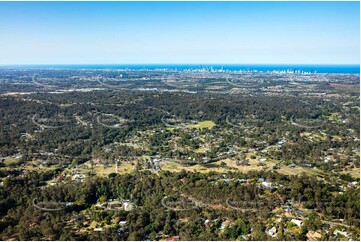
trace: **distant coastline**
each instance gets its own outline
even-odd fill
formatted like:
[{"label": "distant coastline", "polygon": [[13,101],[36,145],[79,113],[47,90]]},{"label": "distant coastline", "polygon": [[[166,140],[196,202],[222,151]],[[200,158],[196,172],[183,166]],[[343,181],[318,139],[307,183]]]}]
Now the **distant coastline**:
[{"label": "distant coastline", "polygon": [[191,70],[228,71],[241,71],[264,72],[287,71],[314,73],[329,73],[360,74],[360,65],[343,64],[341,65],[325,65],[317,64],[313,65],[309,64],[296,64],[292,65],[282,64],[118,64],[86,64],[82,65],[78,64],[66,64],[62,65],[0,65],[0,69],[91,69],[104,70],[108,69],[115,70],[157,70],[176,70],[180,71]]}]

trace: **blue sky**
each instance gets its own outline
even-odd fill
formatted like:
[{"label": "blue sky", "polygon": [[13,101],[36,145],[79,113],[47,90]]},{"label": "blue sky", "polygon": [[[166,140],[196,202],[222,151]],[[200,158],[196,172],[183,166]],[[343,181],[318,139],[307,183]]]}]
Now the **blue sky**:
[{"label": "blue sky", "polygon": [[0,2],[0,64],[103,64],[194,63],[265,64],[359,64],[360,56],[360,9],[359,2]]}]

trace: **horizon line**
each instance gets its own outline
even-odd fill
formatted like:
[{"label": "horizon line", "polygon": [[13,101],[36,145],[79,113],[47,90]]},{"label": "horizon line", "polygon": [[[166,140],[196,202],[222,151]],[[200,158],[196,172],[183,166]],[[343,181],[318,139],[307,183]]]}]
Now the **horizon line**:
[{"label": "horizon line", "polygon": [[360,66],[360,63],[288,63],[236,63],[57,63],[45,64],[41,64],[35,63],[37,64],[0,64],[0,66],[36,66],[57,65],[339,65],[337,66],[344,65],[351,65]]}]

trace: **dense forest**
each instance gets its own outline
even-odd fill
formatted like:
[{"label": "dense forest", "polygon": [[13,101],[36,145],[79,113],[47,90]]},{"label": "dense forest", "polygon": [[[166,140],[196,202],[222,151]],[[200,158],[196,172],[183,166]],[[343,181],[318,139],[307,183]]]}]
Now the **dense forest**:
[{"label": "dense forest", "polygon": [[[81,183],[73,183],[49,188],[39,189],[48,175],[29,172],[18,178],[7,178],[1,190],[1,219],[0,227],[2,239],[32,240],[41,240],[45,239],[58,240],[133,240],[156,239],[159,231],[169,236],[180,236],[185,240],[232,240],[239,239],[241,235],[248,235],[251,240],[268,240],[264,232],[269,223],[278,223],[271,219],[274,214],[279,214],[282,224],[291,218],[283,217],[276,208],[285,205],[288,200],[313,210],[297,234],[283,232],[279,232],[277,239],[282,240],[294,239],[303,240],[309,230],[321,229],[323,225],[320,219],[325,220],[343,219],[350,228],[356,241],[359,236],[359,189],[351,189],[341,195],[333,195],[337,187],[304,175],[289,177],[275,173],[252,173],[246,174],[230,173],[226,176],[232,181],[228,183],[221,180],[220,174],[215,173],[205,174],[182,171],[178,173],[162,172],[158,175],[147,172],[136,172],[132,174],[122,175],[113,174],[105,178],[92,177]],[[136,205],[136,209],[129,211],[106,211],[97,209],[93,206],[101,197],[112,198],[130,198]],[[82,233],[80,229],[89,221],[95,221],[102,224],[110,224],[113,219],[129,221],[125,231],[118,225],[108,226],[104,233]],[[33,206],[33,199],[39,201],[56,202],[58,207],[63,203],[72,203],[72,206],[65,206],[59,211],[44,211]],[[282,188],[271,190],[260,189],[253,184],[260,176],[270,181],[285,184]],[[173,203],[188,209],[178,211],[160,205],[165,196],[169,196]],[[218,227],[225,219],[236,222],[220,233]],[[199,203],[174,203],[178,198],[180,202],[181,196],[191,198]],[[233,209],[229,205],[229,199],[243,201],[236,206],[243,209]],[[252,185],[246,186],[240,182],[241,178],[249,180]],[[332,233],[323,235],[325,240],[334,240]],[[182,218],[187,218],[187,223],[182,222]],[[205,220],[214,222],[205,225]]]}]

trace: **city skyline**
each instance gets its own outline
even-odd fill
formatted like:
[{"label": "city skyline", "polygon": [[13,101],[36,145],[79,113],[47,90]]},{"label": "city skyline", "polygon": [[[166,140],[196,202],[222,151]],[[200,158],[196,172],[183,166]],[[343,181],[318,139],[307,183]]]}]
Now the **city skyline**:
[{"label": "city skyline", "polygon": [[0,2],[0,28],[4,35],[0,40],[0,65],[45,64],[155,64],[159,63],[176,64],[213,64],[217,63],[234,64],[360,64],[359,2],[10,2]]}]

